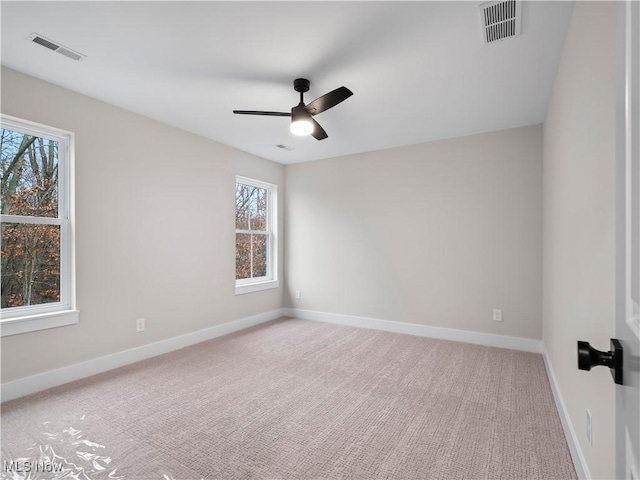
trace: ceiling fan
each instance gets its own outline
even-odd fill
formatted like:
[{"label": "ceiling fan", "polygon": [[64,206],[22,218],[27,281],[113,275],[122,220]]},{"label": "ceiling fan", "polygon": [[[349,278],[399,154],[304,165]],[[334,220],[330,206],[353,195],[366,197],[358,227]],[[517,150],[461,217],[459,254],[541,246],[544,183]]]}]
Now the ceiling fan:
[{"label": "ceiling fan", "polygon": [[343,86],[328,93],[305,105],[303,99],[303,94],[309,90],[310,83],[309,79],[299,78],[294,81],[294,90],[300,93],[300,103],[296,106],[292,107],[290,112],[255,111],[243,110],[234,110],[233,113],[238,114],[272,116],[284,116],[291,117],[291,132],[297,135],[311,135],[318,140],[326,139],[328,136],[326,132],[312,117],[331,108],[345,100],[353,94],[349,89]]}]

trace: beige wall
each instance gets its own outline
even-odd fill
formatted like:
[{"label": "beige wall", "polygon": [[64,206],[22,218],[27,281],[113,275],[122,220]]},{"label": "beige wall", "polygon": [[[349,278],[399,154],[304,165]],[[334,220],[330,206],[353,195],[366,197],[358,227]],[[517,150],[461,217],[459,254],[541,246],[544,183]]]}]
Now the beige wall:
[{"label": "beige wall", "polygon": [[[615,206],[614,183],[614,104],[614,2],[576,2],[544,126],[544,227],[543,326],[544,341],[574,428],[591,474],[593,478],[614,478],[614,386],[608,368],[597,368],[588,373],[577,370],[576,340],[586,340],[599,350],[609,350],[608,340],[614,336],[615,294],[614,210]],[[593,420],[593,446],[586,439],[586,409],[590,410]]]},{"label": "beige wall", "polygon": [[[6,382],[283,306],[281,289],[235,297],[233,290],[233,177],[238,174],[279,184],[281,200],[280,238],[287,242],[288,270],[283,269],[284,248],[280,241],[280,278],[288,276],[290,289],[304,292],[301,301],[284,300],[286,305],[326,312],[341,313],[537,339],[541,337],[541,126],[536,126],[286,167],[291,194],[284,192],[284,167],[4,68],[2,72],[2,112],[76,132],[77,288],[81,324],[2,338],[2,382]],[[147,318],[147,331],[135,334],[134,321],[139,317]],[[492,308],[504,309],[502,324],[491,320]],[[283,235],[283,223],[294,226]],[[289,204],[285,223],[282,205]]]},{"label": "beige wall", "polygon": [[[522,128],[288,166],[286,170],[286,303],[296,308],[537,339],[541,338],[542,200],[542,126]],[[503,309],[504,322],[492,321],[493,308]],[[300,300],[293,298],[296,289],[302,291]]]},{"label": "beige wall", "polygon": [[[80,324],[2,338],[2,382],[8,381],[172,337],[282,307],[282,288],[238,296],[234,294],[235,271],[234,254],[234,181],[237,174],[277,184],[283,195],[284,167],[22,74],[2,68],[2,113],[72,131],[76,134],[76,227],[77,305],[80,311]],[[135,334],[135,318],[146,318],[146,332]],[[281,242],[279,252],[281,277],[283,269],[283,246]]]}]

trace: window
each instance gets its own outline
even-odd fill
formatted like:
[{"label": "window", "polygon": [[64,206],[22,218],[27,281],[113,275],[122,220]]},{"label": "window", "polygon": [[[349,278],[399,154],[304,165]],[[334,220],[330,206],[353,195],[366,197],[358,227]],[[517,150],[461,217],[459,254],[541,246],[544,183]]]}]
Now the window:
[{"label": "window", "polygon": [[273,185],[242,177],[236,177],[236,294],[240,294],[278,287],[276,271],[276,213],[277,187]]},{"label": "window", "polygon": [[73,310],[71,218],[71,161],[73,137],[71,133],[2,115],[0,135],[1,155],[0,207],[1,211],[1,323],[3,336],[65,325],[78,322],[78,312]]}]

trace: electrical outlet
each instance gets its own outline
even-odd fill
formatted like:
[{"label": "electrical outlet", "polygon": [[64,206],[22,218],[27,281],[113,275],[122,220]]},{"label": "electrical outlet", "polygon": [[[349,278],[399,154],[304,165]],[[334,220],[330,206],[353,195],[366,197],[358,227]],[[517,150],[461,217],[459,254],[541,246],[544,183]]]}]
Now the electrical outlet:
[{"label": "electrical outlet", "polygon": [[493,312],[493,320],[496,321],[501,322],[502,320],[502,310],[498,309],[494,309]]},{"label": "electrical outlet", "polygon": [[590,445],[593,445],[592,428],[592,417],[590,412],[587,408],[586,411],[586,434]]},{"label": "electrical outlet", "polygon": [[296,290],[295,293],[295,297],[296,299],[300,299],[301,297],[301,292],[300,290]]},{"label": "electrical outlet", "polygon": [[136,320],[136,332],[143,332],[145,329],[145,320],[144,318],[140,318]]}]

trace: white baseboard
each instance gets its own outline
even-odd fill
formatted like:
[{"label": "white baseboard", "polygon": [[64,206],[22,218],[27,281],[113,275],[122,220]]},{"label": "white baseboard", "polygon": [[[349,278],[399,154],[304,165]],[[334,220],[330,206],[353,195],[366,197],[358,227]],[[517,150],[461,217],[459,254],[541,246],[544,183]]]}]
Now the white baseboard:
[{"label": "white baseboard", "polygon": [[283,313],[287,316],[303,319],[350,326],[428,337],[461,342],[518,350],[536,353],[541,353],[541,340],[491,334],[408,323],[362,317],[313,311],[291,308],[285,308]]},{"label": "white baseboard", "polygon": [[590,479],[591,477],[574,428],[569,416],[565,403],[561,394],[553,368],[543,341],[541,347],[543,359],[553,394],[557,409],[563,428],[578,479]]},{"label": "white baseboard", "polygon": [[79,363],[8,382],[2,384],[0,394],[2,402],[14,399],[83,378],[117,368],[149,358],[176,350],[260,324],[286,315],[284,309],[276,309],[271,311],[247,317],[179,336]]}]

